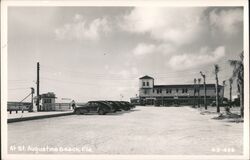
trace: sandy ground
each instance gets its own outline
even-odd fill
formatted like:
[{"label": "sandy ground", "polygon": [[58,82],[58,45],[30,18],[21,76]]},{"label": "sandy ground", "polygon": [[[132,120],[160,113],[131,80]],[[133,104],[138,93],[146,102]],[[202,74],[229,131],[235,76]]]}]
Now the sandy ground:
[{"label": "sandy ground", "polygon": [[47,154],[54,153],[59,154],[63,153],[86,154],[156,154],[179,155],[229,155],[242,154],[243,148],[243,123],[235,123],[211,119],[216,114],[205,115],[201,115],[198,109],[194,109],[189,107],[140,107],[140,106],[130,111],[106,115],[76,115],[14,123],[8,124],[8,141],[9,153],[34,153]]}]

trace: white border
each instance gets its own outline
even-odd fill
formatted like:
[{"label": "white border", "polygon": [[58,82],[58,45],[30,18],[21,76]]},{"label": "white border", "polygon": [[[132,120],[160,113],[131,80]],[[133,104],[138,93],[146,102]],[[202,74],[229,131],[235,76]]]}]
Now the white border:
[{"label": "white border", "polygon": [[[89,159],[138,159],[136,160],[145,159],[147,160],[152,159],[160,159],[158,160],[168,159],[229,159],[249,159],[249,91],[249,36],[248,38],[249,32],[249,16],[248,0],[180,0],[177,1],[173,0],[155,0],[157,1],[149,0],[133,0],[135,1],[121,0],[117,1],[113,0],[105,0],[101,1],[99,0],[59,1],[21,1],[3,0],[1,3],[1,71],[1,128],[1,143],[2,159],[26,159],[24,160],[33,159],[38,159],[36,160],[45,159]],[[245,52],[244,63],[245,70],[244,77],[245,86],[244,95],[245,95],[244,99],[245,113],[244,123],[243,144],[244,142],[243,150],[244,156],[225,155],[221,156],[221,155],[216,156],[208,155],[187,155],[183,156],[179,155],[115,155],[49,155],[29,155],[7,154],[7,117],[6,113],[7,99],[7,15],[7,6],[74,6],[151,6],[170,6],[182,7],[211,6],[244,6],[244,54]]]}]

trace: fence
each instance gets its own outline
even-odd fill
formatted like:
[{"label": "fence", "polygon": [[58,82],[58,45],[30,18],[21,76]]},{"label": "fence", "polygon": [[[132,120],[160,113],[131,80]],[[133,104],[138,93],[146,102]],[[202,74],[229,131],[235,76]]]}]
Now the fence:
[{"label": "fence", "polygon": [[63,111],[72,110],[72,108],[71,103],[55,103],[54,110],[57,111]]}]

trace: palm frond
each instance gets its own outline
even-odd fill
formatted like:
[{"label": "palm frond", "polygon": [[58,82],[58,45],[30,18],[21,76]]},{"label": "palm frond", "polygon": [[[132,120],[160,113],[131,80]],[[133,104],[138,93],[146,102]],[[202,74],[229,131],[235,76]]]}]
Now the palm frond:
[{"label": "palm frond", "polygon": [[215,74],[217,74],[220,70],[220,69],[218,64],[216,64],[214,65],[215,69]]},{"label": "palm frond", "polygon": [[240,58],[243,63],[244,57],[244,52],[243,50],[240,54]]},{"label": "palm frond", "polygon": [[235,67],[241,64],[242,64],[242,62],[238,60],[228,60],[228,61],[230,65],[230,66]]}]

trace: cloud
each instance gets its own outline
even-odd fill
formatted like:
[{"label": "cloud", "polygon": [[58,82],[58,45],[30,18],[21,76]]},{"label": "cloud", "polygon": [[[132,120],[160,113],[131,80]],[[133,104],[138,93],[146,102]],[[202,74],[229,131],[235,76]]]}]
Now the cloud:
[{"label": "cloud", "polygon": [[73,21],[72,23],[68,23],[63,26],[60,28],[55,29],[55,34],[57,39],[62,40],[66,39],[67,40],[90,40],[94,41],[95,40],[99,40],[101,32],[102,33],[108,33],[110,30],[110,26],[109,28],[108,22],[106,18],[98,18],[88,22],[85,20],[84,20],[82,16],[78,14],[77,14],[73,17]]},{"label": "cloud", "polygon": [[144,55],[152,53],[155,51],[156,47],[155,45],[151,44],[140,43],[140,45],[139,43],[133,51],[133,54],[136,55]]},{"label": "cloud", "polygon": [[186,54],[176,55],[170,58],[169,62],[168,62],[171,68],[175,70],[183,70],[193,68],[204,65],[215,63],[223,57],[225,56],[225,48],[224,46],[220,46],[215,49],[215,50],[211,52],[211,51],[209,48],[205,47],[201,48],[199,52],[194,54]]},{"label": "cloud", "polygon": [[230,35],[237,33],[239,31],[239,27],[243,27],[239,24],[242,24],[243,20],[243,10],[238,8],[236,9],[222,10],[220,11],[216,10],[216,9],[210,12],[209,16],[210,24],[216,28],[214,29],[218,29],[223,32]]},{"label": "cloud", "polygon": [[202,18],[203,12],[206,9],[201,7],[193,8],[176,8],[172,7],[168,8],[160,8],[150,7],[146,8],[136,7],[128,14],[123,17],[123,23],[121,23],[121,28],[126,31],[133,33],[144,34],[148,33],[154,39],[167,42],[171,42],[177,45],[179,45],[191,43],[198,38],[200,32],[204,31],[203,30],[204,23]]},{"label": "cloud", "polygon": [[159,45],[153,44],[140,43],[133,49],[132,53],[135,55],[140,56],[144,55],[157,53],[161,53],[165,55],[167,55],[174,52],[175,50],[173,46],[174,45],[166,44],[157,44]]},{"label": "cloud", "polygon": [[138,69],[135,67],[133,67],[129,69],[124,69],[116,73],[121,77],[124,78],[131,78],[136,77],[134,76],[138,74]]}]

